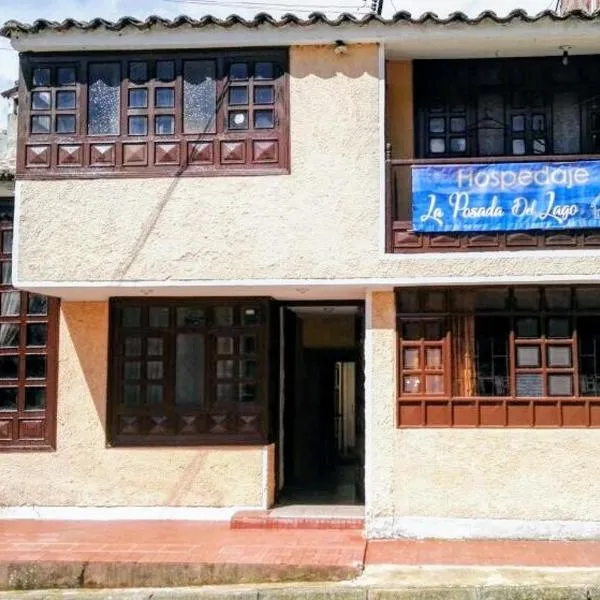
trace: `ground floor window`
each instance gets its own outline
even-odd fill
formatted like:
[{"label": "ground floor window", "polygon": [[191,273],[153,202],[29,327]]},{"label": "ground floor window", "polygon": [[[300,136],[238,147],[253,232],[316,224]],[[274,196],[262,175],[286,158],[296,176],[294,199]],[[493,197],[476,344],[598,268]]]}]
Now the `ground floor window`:
[{"label": "ground floor window", "polygon": [[600,427],[600,287],[561,287],[536,287],[409,290],[397,291],[399,370],[399,398],[398,421],[400,427],[473,427],[480,426],[503,427]]},{"label": "ground floor window", "polygon": [[269,302],[262,299],[218,300],[202,300],[185,298],[155,300],[123,299],[113,300],[111,314],[111,389],[109,401],[111,426],[111,439],[114,444],[259,443],[266,442],[268,426],[268,384]]},{"label": "ground floor window", "polygon": [[0,451],[10,449],[51,449],[55,446],[56,432],[56,386],[57,368],[58,300],[35,294],[15,290],[12,286],[12,247],[14,207],[12,199],[0,199]]}]

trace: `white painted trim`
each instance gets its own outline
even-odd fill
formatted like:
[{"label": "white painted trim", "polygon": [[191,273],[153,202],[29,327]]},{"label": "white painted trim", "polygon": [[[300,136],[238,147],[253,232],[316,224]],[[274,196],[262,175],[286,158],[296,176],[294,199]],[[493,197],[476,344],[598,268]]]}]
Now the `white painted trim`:
[{"label": "white painted trim", "polygon": [[385,129],[386,121],[386,82],[385,59],[385,47],[383,41],[378,44],[378,96],[379,138],[379,220],[378,245],[380,253],[385,253],[386,249],[385,244],[387,228],[385,204],[386,204],[386,133]]},{"label": "white painted trim", "polygon": [[262,508],[265,510],[269,508],[269,496],[268,492],[269,480],[269,468],[268,446],[264,446],[262,450],[262,471],[261,476],[262,498]]},{"label": "white painted trim", "polygon": [[18,280],[19,256],[20,228],[20,206],[22,191],[22,181],[16,181],[15,186],[14,208],[13,221],[12,261],[12,268],[11,273],[12,281],[15,282]]},{"label": "white painted trim", "polygon": [[373,378],[372,374],[373,362],[373,330],[372,326],[373,312],[373,290],[368,290],[366,295],[364,325],[364,393],[365,427],[364,441],[365,445],[364,470],[365,480],[364,484],[365,492],[365,515],[369,514],[373,503],[375,459],[374,452],[375,429],[374,416]]},{"label": "white painted trim", "polygon": [[401,538],[424,539],[514,539],[555,540],[600,540],[600,522],[594,521],[515,520],[501,519],[472,519],[421,517],[377,517],[370,519],[366,519],[366,536],[370,539]]},{"label": "white painted trim", "polygon": [[0,519],[11,520],[25,519],[44,520],[67,520],[98,521],[121,520],[179,520],[202,521],[230,521],[234,514],[239,511],[252,510],[260,510],[261,507],[252,506],[224,507],[87,507],[66,507],[19,506],[17,507],[0,507]]}]

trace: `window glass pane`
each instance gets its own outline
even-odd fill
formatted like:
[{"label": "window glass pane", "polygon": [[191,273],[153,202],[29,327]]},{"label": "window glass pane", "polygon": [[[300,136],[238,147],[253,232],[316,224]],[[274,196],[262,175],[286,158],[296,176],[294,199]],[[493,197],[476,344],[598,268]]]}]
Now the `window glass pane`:
[{"label": "window glass pane", "polygon": [[416,321],[404,321],[402,324],[402,336],[404,340],[411,341],[415,341],[421,339],[421,333],[420,322]]},{"label": "window glass pane", "polygon": [[74,67],[59,67],[57,71],[57,83],[62,86],[67,85],[72,85],[76,83],[76,71]]},{"label": "window glass pane", "polygon": [[203,61],[184,61],[184,97],[183,101],[184,133],[190,133],[215,132],[216,99],[215,61],[205,60]]},{"label": "window glass pane", "polygon": [[46,374],[46,356],[26,356],[26,379],[37,378],[45,378]]},{"label": "window glass pane", "polygon": [[25,390],[25,411],[36,410],[44,410],[46,406],[46,391],[44,387],[27,387]]},{"label": "window glass pane", "polygon": [[420,368],[419,353],[420,355],[419,349],[415,348],[405,348],[403,351],[403,363],[402,368],[406,370],[416,370]]},{"label": "window glass pane", "polygon": [[28,324],[26,329],[27,331],[27,346],[45,346],[47,342],[47,324],[43,323],[37,323],[35,324]]},{"label": "window glass pane", "polygon": [[75,133],[76,125],[76,119],[74,115],[56,115],[56,133],[63,134]]},{"label": "window glass pane", "polygon": [[217,383],[217,403],[225,403],[236,402],[237,398],[235,394],[235,387],[233,383]]},{"label": "window glass pane", "polygon": [[176,335],[175,396],[175,403],[179,405],[189,405],[204,406],[205,357],[205,344],[204,335],[197,333],[182,333]]},{"label": "window glass pane", "polygon": [[516,320],[516,338],[537,338],[540,336],[539,319],[535,318],[521,318]]},{"label": "window glass pane", "polygon": [[140,327],[141,323],[141,308],[137,307],[126,307],[121,310],[121,323],[123,327]]},{"label": "window glass pane", "polygon": [[425,383],[426,393],[433,394],[439,394],[443,393],[443,375],[425,375]]},{"label": "window glass pane", "polygon": [[229,355],[234,353],[234,341],[232,337],[226,337],[219,336],[217,339],[217,353],[221,355]]},{"label": "window glass pane", "polygon": [[253,383],[240,383],[239,386],[239,401],[244,403],[251,402],[255,402],[257,399],[257,384]]},{"label": "window glass pane", "polygon": [[2,263],[1,278],[1,283],[9,286],[12,282],[12,263],[7,261]]},{"label": "window glass pane", "polygon": [[543,138],[537,138],[533,140],[533,154],[544,154],[546,151],[546,140]]},{"label": "window glass pane", "polygon": [[233,307],[216,307],[214,310],[214,318],[216,326],[232,326],[234,323],[234,311]]},{"label": "window glass pane", "polygon": [[156,61],[156,78],[163,82],[169,82],[175,80],[175,65],[173,61]]},{"label": "window glass pane", "polygon": [[245,360],[241,362],[240,378],[255,379],[258,377],[258,364],[256,360]]},{"label": "window glass pane", "polygon": [[155,92],[155,106],[159,108],[171,108],[175,106],[175,94],[173,88],[157,88]]},{"label": "window glass pane", "polygon": [[168,115],[161,115],[155,117],[155,133],[158,135],[173,135],[175,132],[175,120],[174,116]]},{"label": "window glass pane", "polygon": [[255,66],[255,79],[272,79],[274,76],[274,67],[273,63],[269,62],[257,62]]},{"label": "window glass pane", "polygon": [[439,312],[444,311],[445,307],[445,292],[427,292],[425,295],[424,310],[428,312]]},{"label": "window glass pane", "polygon": [[18,390],[15,388],[0,388],[0,411],[13,411],[17,409],[17,404]]},{"label": "window glass pane", "polygon": [[426,367],[429,369],[437,369],[442,368],[442,348],[426,348]]},{"label": "window glass pane", "polygon": [[248,79],[248,65],[245,63],[232,63],[230,66],[230,78],[233,80],[241,80]]},{"label": "window glass pane", "polygon": [[139,380],[141,377],[141,362],[126,362],[124,368],[124,376],[126,380]]},{"label": "window glass pane", "polygon": [[257,342],[257,337],[253,335],[245,335],[241,337],[240,348],[240,354],[245,355],[253,355],[257,354],[258,345]]},{"label": "window glass pane", "polygon": [[128,93],[128,104],[130,108],[146,108],[148,104],[148,94],[147,89],[143,88],[138,89],[130,89]]},{"label": "window glass pane", "polygon": [[517,349],[517,358],[516,356],[517,367],[540,367],[541,365],[540,348],[537,346],[519,346]]},{"label": "window glass pane", "polygon": [[515,155],[523,155],[526,153],[525,140],[521,139],[514,139],[512,142],[512,154]]},{"label": "window glass pane", "polygon": [[571,308],[571,290],[568,288],[546,288],[544,291],[545,299],[547,308],[551,310],[567,310]]},{"label": "window glass pane", "polygon": [[156,405],[164,403],[163,394],[163,385],[152,384],[147,387],[147,404],[152,405]]},{"label": "window glass pane", "polygon": [[75,91],[57,91],[56,96],[56,108],[60,110],[70,109],[74,109],[76,106],[76,95]]},{"label": "window glass pane", "polygon": [[0,347],[6,348],[7,347],[15,347],[19,345],[20,332],[20,328],[19,324],[11,323],[4,323],[0,325]]},{"label": "window glass pane", "polygon": [[258,129],[273,128],[274,126],[274,111],[270,109],[268,110],[254,110],[254,127]]},{"label": "window glass pane", "polygon": [[123,390],[123,403],[128,406],[139,406],[141,402],[141,390],[140,385],[136,384],[125,384]]},{"label": "window glass pane", "polygon": [[177,324],[179,327],[188,326],[201,326],[205,324],[205,312],[203,308],[187,307],[177,308]]},{"label": "window glass pane", "polygon": [[462,153],[466,151],[466,138],[451,138],[450,143],[450,148],[451,152],[456,153]]},{"label": "window glass pane", "polygon": [[147,63],[142,61],[138,62],[129,62],[129,79],[134,83],[140,84],[145,83],[148,79],[148,67]]},{"label": "window glass pane", "polygon": [[443,337],[442,325],[441,322],[433,321],[435,322],[425,322],[424,327],[424,334],[425,340],[432,341],[440,341]]},{"label": "window glass pane", "polygon": [[148,125],[146,116],[130,116],[128,119],[128,131],[129,135],[147,135],[147,131]]},{"label": "window glass pane", "polygon": [[512,118],[512,131],[515,132],[521,132],[525,131],[525,119],[524,115],[514,115]]},{"label": "window glass pane", "polygon": [[141,356],[141,337],[128,337],[125,339],[124,352],[125,356]]},{"label": "window glass pane", "polygon": [[248,128],[248,111],[244,110],[239,110],[235,111],[230,111],[228,121],[228,128],[236,130]]},{"label": "window glass pane", "polygon": [[454,133],[460,133],[466,131],[466,119],[463,117],[454,117],[450,119],[450,131]]},{"label": "window glass pane", "polygon": [[414,291],[405,291],[398,295],[399,304],[399,308],[400,312],[409,313],[415,313],[419,311],[419,297],[418,292]]},{"label": "window glass pane", "polygon": [[217,363],[217,379],[230,379],[234,378],[235,360],[218,360]]},{"label": "window glass pane", "polygon": [[516,395],[519,397],[539,397],[543,396],[542,374],[516,374]]},{"label": "window glass pane", "polygon": [[33,115],[31,118],[31,134],[48,134],[50,131],[51,121],[50,116],[40,115]]},{"label": "window glass pane", "polygon": [[33,110],[50,110],[51,106],[51,92],[47,91],[40,91],[36,92],[32,92],[31,96],[32,102],[31,102]]},{"label": "window glass pane", "polygon": [[111,134],[115,135],[119,133],[120,91],[120,65],[116,63],[98,63],[89,65],[88,108],[88,133],[94,135]]},{"label": "window glass pane", "polygon": [[548,375],[548,392],[550,396],[573,396],[573,379],[571,375]]},{"label": "window glass pane", "polygon": [[596,288],[580,288],[576,289],[576,294],[577,304],[579,308],[586,309],[595,309],[600,307],[600,287]]},{"label": "window glass pane", "polygon": [[547,336],[550,338],[571,338],[571,331],[570,320],[567,318],[549,318],[547,325]]},{"label": "window glass pane", "polygon": [[13,234],[11,230],[5,230],[2,235],[2,253],[10,254],[12,251]]},{"label": "window glass pane", "polygon": [[162,356],[164,352],[164,343],[162,338],[157,338],[151,337],[153,338],[148,338],[147,343],[147,352],[148,356]]},{"label": "window glass pane", "polygon": [[539,311],[540,307],[540,291],[537,289],[515,289],[514,293],[515,309],[523,311]]},{"label": "window glass pane", "polygon": [[429,123],[429,131],[432,133],[445,133],[445,118],[435,117],[437,118],[430,118]]},{"label": "window glass pane", "polygon": [[243,105],[248,104],[249,99],[248,90],[248,86],[237,86],[229,88],[229,105]]},{"label": "window glass pane", "polygon": [[163,361],[149,361],[146,366],[147,378],[151,380],[157,380],[163,378]]},{"label": "window glass pane", "polygon": [[571,367],[572,363],[572,352],[570,346],[548,346],[547,350],[548,354],[547,358],[549,367]]},{"label": "window glass pane", "polygon": [[0,379],[5,380],[18,378],[18,372],[19,360],[17,356],[0,356]]},{"label": "window glass pane", "polygon": [[261,310],[258,308],[251,307],[247,308],[243,308],[241,312],[242,326],[253,326],[258,325],[262,322],[261,314]]},{"label": "window glass pane", "polygon": [[430,141],[430,152],[434,154],[440,154],[446,151],[445,138],[431,138]]},{"label": "window glass pane", "polygon": [[33,70],[33,86],[37,87],[38,86],[50,86],[50,68],[37,68]]},{"label": "window glass pane", "polygon": [[158,328],[163,327],[169,327],[169,307],[151,307],[149,310],[149,326]]},{"label": "window glass pane", "polygon": [[416,375],[412,375],[410,376],[404,376],[403,381],[403,392],[407,394],[415,394],[420,392],[420,376]]},{"label": "window glass pane", "polygon": [[254,102],[257,104],[270,104],[274,103],[274,88],[271,86],[256,86],[254,89]]},{"label": "window glass pane", "polygon": [[485,289],[475,292],[475,308],[482,310],[501,310],[506,308],[508,303],[508,289]]},{"label": "window glass pane", "polygon": [[14,316],[19,315],[20,311],[20,300],[21,296],[20,292],[7,292],[0,294],[0,316]]}]

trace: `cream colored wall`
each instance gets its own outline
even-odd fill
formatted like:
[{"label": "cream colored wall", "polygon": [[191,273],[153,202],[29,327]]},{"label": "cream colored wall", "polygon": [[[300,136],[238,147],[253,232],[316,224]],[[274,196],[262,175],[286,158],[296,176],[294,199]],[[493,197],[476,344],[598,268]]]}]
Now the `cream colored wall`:
[{"label": "cream colored wall", "polygon": [[367,365],[367,398],[367,498],[366,513],[372,528],[377,519],[386,521],[389,533],[401,519],[409,517],[439,517],[443,518],[583,521],[600,521],[600,479],[597,475],[600,452],[600,429],[396,429],[396,350],[394,293],[373,293],[370,322],[367,321],[366,352],[371,358],[371,366]]},{"label": "cream colored wall", "polygon": [[273,470],[273,447],[128,448],[106,448],[105,441],[107,369],[108,303],[63,303],[61,308],[59,354],[57,452],[0,453],[0,471],[4,483],[0,488],[0,506],[36,505],[41,506],[262,506],[266,477],[262,468]]}]

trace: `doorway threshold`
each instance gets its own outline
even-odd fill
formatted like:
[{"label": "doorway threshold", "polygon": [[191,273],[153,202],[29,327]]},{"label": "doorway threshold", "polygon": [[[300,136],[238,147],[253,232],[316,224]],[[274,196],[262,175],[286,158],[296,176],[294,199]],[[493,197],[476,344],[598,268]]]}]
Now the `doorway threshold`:
[{"label": "doorway threshold", "polygon": [[358,505],[318,505],[288,504],[268,510],[241,511],[233,515],[231,522],[231,529],[364,529],[364,506]]}]

